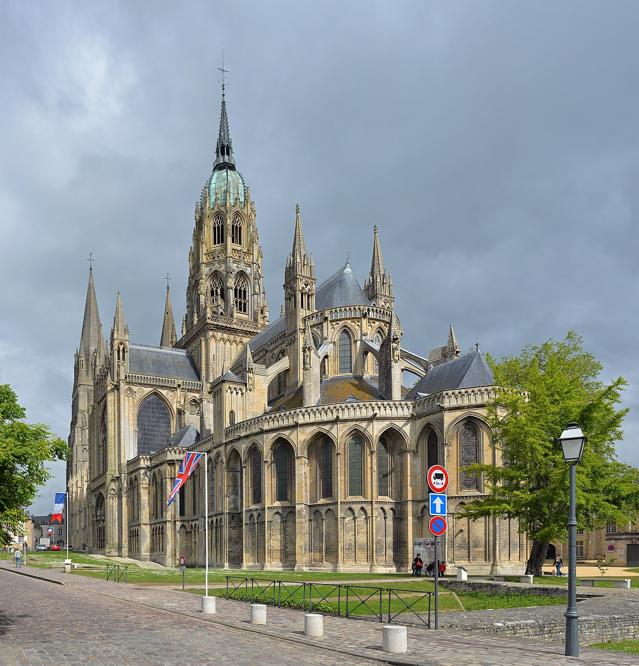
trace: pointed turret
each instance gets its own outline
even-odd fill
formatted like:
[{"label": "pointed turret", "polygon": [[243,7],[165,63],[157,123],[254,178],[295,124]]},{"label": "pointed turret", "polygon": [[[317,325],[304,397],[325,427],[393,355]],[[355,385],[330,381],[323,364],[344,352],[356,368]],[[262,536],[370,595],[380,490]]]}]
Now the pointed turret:
[{"label": "pointed turret", "polygon": [[368,298],[377,306],[391,308],[394,300],[393,293],[392,281],[389,273],[385,271],[377,226],[374,226],[373,252],[372,257],[370,273],[365,282],[364,290]]},{"label": "pointed turret", "polygon": [[94,352],[100,344],[102,330],[95,291],[94,281],[92,267],[90,267],[86,298],[83,323],[79,350],[79,354],[83,356],[86,363],[90,362]]},{"label": "pointed turret", "polygon": [[161,347],[174,347],[177,340],[176,330],[175,325],[170,296],[170,288],[167,283],[163,323],[160,344]]},{"label": "pointed turret", "polygon": [[303,262],[306,255],[306,248],[302,228],[300,208],[299,204],[296,204],[296,215],[294,237],[292,252],[291,255],[294,262]]},{"label": "pointed turret", "polygon": [[113,326],[111,334],[111,340],[118,339],[127,339],[129,334],[128,327],[124,316],[124,312],[120,293],[118,290],[116,298],[116,303]]},{"label": "pointed turret", "polygon": [[225,86],[223,83],[222,88],[222,97],[220,118],[219,131],[216,149],[216,158],[213,167],[213,171],[225,168],[231,170],[236,169],[229,129],[229,125],[226,106],[225,95]]},{"label": "pointed turret", "polygon": [[460,348],[458,344],[455,332],[452,323],[449,326],[449,330],[446,348],[446,356],[450,359],[458,357],[460,354]]}]

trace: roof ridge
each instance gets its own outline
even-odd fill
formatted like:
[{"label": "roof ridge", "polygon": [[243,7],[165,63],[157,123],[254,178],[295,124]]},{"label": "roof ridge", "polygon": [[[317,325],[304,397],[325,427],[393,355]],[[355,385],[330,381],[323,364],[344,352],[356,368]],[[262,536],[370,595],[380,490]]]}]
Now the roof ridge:
[{"label": "roof ridge", "polygon": [[169,348],[151,345],[147,345],[139,343],[130,343],[129,347],[131,348],[134,347],[140,349],[147,349],[161,352],[166,353],[172,353],[180,355],[188,355],[187,350],[181,349]]},{"label": "roof ridge", "polygon": [[346,268],[350,263],[348,259],[337,271],[326,279],[318,286],[318,290],[325,286],[344,272]]}]

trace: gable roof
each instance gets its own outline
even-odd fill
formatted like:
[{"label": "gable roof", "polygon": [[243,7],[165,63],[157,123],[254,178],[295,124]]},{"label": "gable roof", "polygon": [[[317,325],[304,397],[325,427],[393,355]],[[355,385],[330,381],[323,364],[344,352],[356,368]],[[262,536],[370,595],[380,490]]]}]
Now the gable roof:
[{"label": "gable roof", "polygon": [[491,370],[481,353],[477,349],[463,356],[438,365],[430,369],[411,389],[406,397],[410,399],[415,399],[419,393],[424,394],[431,394],[446,390],[484,386],[490,386],[494,384],[494,378]]},{"label": "gable roof", "polygon": [[129,348],[129,373],[142,375],[199,381],[199,376],[194,364],[185,350],[164,348],[132,344]]},{"label": "gable roof", "polygon": [[193,445],[200,439],[198,430],[194,426],[189,424],[170,436],[168,446],[174,446],[187,447]]}]

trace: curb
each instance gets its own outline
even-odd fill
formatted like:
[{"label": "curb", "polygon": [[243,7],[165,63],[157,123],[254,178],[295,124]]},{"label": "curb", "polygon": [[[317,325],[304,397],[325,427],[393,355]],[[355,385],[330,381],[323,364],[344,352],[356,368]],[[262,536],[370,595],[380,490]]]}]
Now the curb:
[{"label": "curb", "polygon": [[28,572],[19,570],[14,568],[10,568],[2,566],[0,566],[1,570],[14,573],[20,575],[54,584],[63,585],[67,585],[67,583],[60,581],[55,580],[43,576]]}]

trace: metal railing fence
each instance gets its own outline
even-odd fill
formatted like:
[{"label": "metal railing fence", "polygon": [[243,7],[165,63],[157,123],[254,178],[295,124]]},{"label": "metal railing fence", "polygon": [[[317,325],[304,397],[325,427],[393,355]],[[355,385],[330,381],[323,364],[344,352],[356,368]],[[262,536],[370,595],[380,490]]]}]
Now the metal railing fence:
[{"label": "metal railing fence", "polygon": [[287,581],[237,575],[226,575],[225,598],[245,601],[265,603],[273,606],[298,608],[310,612],[316,611],[351,618],[358,617],[362,619],[375,618],[377,621],[391,623],[404,614],[430,628],[431,624],[431,610],[434,593],[429,591],[358,584],[345,584],[297,581]]}]

